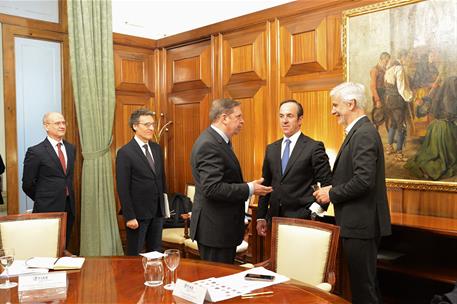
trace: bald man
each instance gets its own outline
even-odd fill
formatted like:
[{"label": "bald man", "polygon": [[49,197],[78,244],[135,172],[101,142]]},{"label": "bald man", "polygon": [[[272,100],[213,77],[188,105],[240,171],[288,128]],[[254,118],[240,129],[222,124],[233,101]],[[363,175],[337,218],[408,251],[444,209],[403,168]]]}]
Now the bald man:
[{"label": "bald man", "polygon": [[26,156],[25,155],[22,183],[22,189],[34,202],[33,213],[48,212],[67,212],[67,219],[66,244],[68,246],[75,213],[75,205],[73,187],[73,179],[75,155],[75,147],[71,144],[62,139],[66,132],[66,122],[62,114],[55,112],[49,112],[44,115],[43,120],[43,125],[47,133],[47,137],[40,143],[27,149]]}]

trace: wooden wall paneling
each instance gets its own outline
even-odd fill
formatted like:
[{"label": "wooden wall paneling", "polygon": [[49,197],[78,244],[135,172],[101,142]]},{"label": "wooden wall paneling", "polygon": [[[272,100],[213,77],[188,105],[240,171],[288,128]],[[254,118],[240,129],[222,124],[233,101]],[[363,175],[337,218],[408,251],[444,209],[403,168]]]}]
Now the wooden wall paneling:
[{"label": "wooden wall paneling", "polygon": [[190,164],[190,156],[193,143],[199,135],[209,124],[208,114],[213,90],[213,80],[215,76],[214,65],[217,44],[216,37],[209,40],[167,50],[163,56],[167,60],[162,64],[166,64],[165,74],[167,93],[167,107],[168,117],[173,123],[167,136],[168,158],[168,167],[167,176],[169,192],[183,192],[186,183],[193,183]]},{"label": "wooden wall paneling", "polygon": [[186,183],[193,183],[193,180],[190,163],[190,158],[192,147],[196,139],[200,134],[202,129],[200,116],[209,112],[201,110],[210,102],[209,97],[209,93],[202,90],[199,92],[183,92],[170,98],[170,109],[173,119],[173,128],[169,135],[170,163],[168,174],[172,177],[169,187],[174,192],[184,193]]},{"label": "wooden wall paneling", "polygon": [[403,212],[403,189],[399,188],[389,187],[387,188],[387,192],[389,207],[391,212],[396,212],[400,213]]},{"label": "wooden wall paneling", "polygon": [[341,16],[338,15],[334,16],[327,16],[327,40],[328,66],[328,70],[336,70],[341,71],[343,68],[342,45],[341,42],[341,33],[342,21]]},{"label": "wooden wall paneling", "polygon": [[406,189],[404,190],[403,207],[402,213],[414,214],[452,218],[457,218],[457,196],[452,193],[436,191],[421,191]]},{"label": "wooden wall paneling", "polygon": [[327,50],[327,18],[320,15],[311,16],[298,16],[281,20],[280,33],[280,49],[283,51],[281,55],[281,74],[283,77],[315,72],[319,72],[326,71],[328,67]]},{"label": "wooden wall paneling", "polygon": [[119,45],[114,45],[114,55],[115,77],[115,87],[117,91],[122,91],[137,92],[149,94],[153,95],[155,91],[154,70],[154,64],[155,58],[153,50],[123,46]]},{"label": "wooden wall paneling", "polygon": [[233,138],[233,144],[234,150],[238,157],[243,171],[244,179],[248,181],[260,178],[265,148],[267,143],[267,131],[269,123],[268,101],[270,92],[266,85],[269,74],[267,59],[269,48],[267,37],[270,33],[270,23],[265,23],[240,31],[232,32],[221,36],[222,48],[222,71],[224,96],[240,101],[244,119],[244,126],[241,132]]},{"label": "wooden wall paneling", "polygon": [[168,50],[167,55],[167,78],[168,92],[171,93],[188,90],[194,90],[212,87],[212,67],[213,61],[211,40],[202,42],[173,49]]},{"label": "wooden wall paneling", "polygon": [[9,15],[0,13],[0,23],[5,24],[14,25],[37,30],[46,30],[56,32],[64,33],[68,33],[68,28],[67,5],[67,0],[59,0],[59,23],[50,22],[16,16]]},{"label": "wooden wall paneling", "polygon": [[[18,173],[16,115],[16,83],[14,38],[19,37],[52,41],[61,43],[62,73],[62,111],[68,122],[66,139],[73,143],[79,144],[74,103],[72,99],[71,84],[69,64],[68,38],[66,34],[32,29],[9,25],[3,25],[3,40],[4,90],[5,116],[10,118],[5,121],[6,135],[6,164],[8,172],[7,186],[8,192],[8,214],[13,214],[18,213],[19,209],[18,196],[21,187],[18,183]],[[80,169],[75,170],[75,192],[79,194],[80,184]],[[77,145],[78,158],[75,167],[80,168],[81,164],[77,162],[81,160],[80,150]],[[79,200],[77,204],[79,207]]]}]

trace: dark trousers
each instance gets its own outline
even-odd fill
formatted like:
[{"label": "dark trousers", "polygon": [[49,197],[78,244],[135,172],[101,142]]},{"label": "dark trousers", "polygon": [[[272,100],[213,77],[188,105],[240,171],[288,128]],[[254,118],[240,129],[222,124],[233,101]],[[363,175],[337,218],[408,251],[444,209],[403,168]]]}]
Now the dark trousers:
[{"label": "dark trousers", "polygon": [[136,256],[142,251],[146,242],[146,252],[155,251],[161,251],[162,245],[162,239],[163,217],[155,217],[155,218],[139,220],[137,219],[139,226],[137,229],[131,229],[126,226],[127,248],[127,255],[132,256]]},{"label": "dark trousers", "polygon": [[235,259],[236,251],[236,247],[220,248],[207,246],[199,243],[198,246],[200,257],[203,260],[222,263],[233,264]]},{"label": "dark trousers", "polygon": [[376,276],[377,262],[377,254],[380,238],[366,239],[342,238],[343,251],[347,259],[352,296],[352,304],[380,304],[382,301]]},{"label": "dark trousers", "polygon": [[67,196],[66,203],[65,211],[67,214],[66,234],[66,244],[65,248],[68,249],[70,242],[73,224],[74,222],[74,215],[71,209],[71,200],[69,196]]}]

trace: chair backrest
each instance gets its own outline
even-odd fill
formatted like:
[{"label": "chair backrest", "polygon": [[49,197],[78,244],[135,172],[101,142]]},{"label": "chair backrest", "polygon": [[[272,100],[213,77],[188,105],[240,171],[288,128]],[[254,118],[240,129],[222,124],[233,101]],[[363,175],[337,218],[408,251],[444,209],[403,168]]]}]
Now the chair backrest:
[{"label": "chair backrest", "polygon": [[190,198],[190,199],[192,203],[194,202],[195,190],[195,185],[191,184],[186,184],[185,195]]},{"label": "chair backrest", "polygon": [[60,257],[64,255],[66,232],[66,212],[55,212],[53,213],[41,213],[23,214],[3,216],[0,217],[0,243],[1,247],[14,249],[16,259],[25,259],[36,256],[47,257]]},{"label": "chair backrest", "polygon": [[271,259],[272,269],[278,273],[309,284],[316,285],[325,282],[330,282],[333,286],[335,278],[336,259],[339,237],[339,227],[331,224],[308,220],[287,218],[280,218],[274,217],[272,224]]}]

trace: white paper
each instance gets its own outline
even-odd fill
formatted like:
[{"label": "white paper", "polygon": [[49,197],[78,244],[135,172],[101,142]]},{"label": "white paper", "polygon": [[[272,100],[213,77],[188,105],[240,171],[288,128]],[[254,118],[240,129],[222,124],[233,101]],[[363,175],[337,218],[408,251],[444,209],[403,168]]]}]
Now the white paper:
[{"label": "white paper", "polygon": [[25,262],[26,266],[32,268],[45,268],[52,269],[57,260],[57,258],[53,257],[34,257],[27,259]]},{"label": "white paper", "polygon": [[207,292],[206,288],[199,286],[196,284],[192,283],[179,279],[178,278],[175,287],[173,291],[173,295],[179,297],[196,304],[203,304],[206,296]]},{"label": "white paper", "polygon": [[161,258],[165,255],[162,253],[157,251],[153,251],[153,252],[144,253],[140,253],[140,255],[150,259],[156,259]]},{"label": "white paper", "polygon": [[[26,274],[43,273],[47,273],[49,270],[46,268],[28,268],[26,264],[25,265],[26,260],[15,260],[12,265],[8,268],[8,273],[10,277]],[[1,273],[0,277],[5,278],[6,276],[6,270]]]},{"label": "white paper", "polygon": [[170,213],[169,202],[167,193],[164,193],[164,205],[165,213],[164,217],[166,218],[170,218]]},{"label": "white paper", "polygon": [[[211,278],[194,282],[197,285],[207,289],[206,301],[215,302],[221,301],[239,296],[243,294],[252,292],[254,290],[285,282],[289,280],[289,278],[266,269],[262,267],[257,267],[242,272],[231,275],[218,278]],[[272,275],[276,278],[272,281],[257,281],[247,280],[244,278],[247,273]]]},{"label": "white paper", "polygon": [[325,211],[318,203],[314,202],[308,209],[315,213],[320,217],[324,217],[325,213]]},{"label": "white paper", "polygon": [[50,272],[52,273],[19,276],[18,283],[18,290],[19,292],[23,291],[32,290],[46,289],[51,288],[67,288],[67,276],[66,272]]}]

